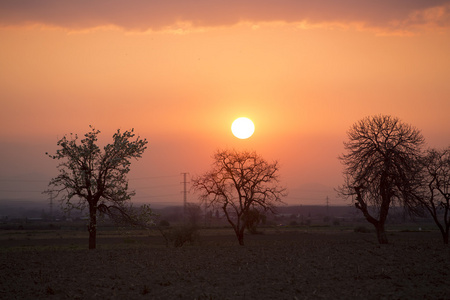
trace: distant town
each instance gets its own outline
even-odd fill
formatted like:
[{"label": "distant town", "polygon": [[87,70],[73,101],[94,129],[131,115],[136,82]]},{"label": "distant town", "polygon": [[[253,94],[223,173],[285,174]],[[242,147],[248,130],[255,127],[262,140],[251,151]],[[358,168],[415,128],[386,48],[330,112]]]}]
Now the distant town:
[{"label": "distant town", "polygon": [[[68,226],[85,226],[88,218],[88,211],[73,210],[69,212],[63,212],[58,204],[51,208],[48,203],[28,201],[14,201],[3,201],[0,205],[0,223],[2,229],[53,229]],[[363,225],[370,227],[360,211],[352,205],[331,206],[323,205],[288,205],[277,207],[275,214],[269,213],[265,214],[265,218],[258,226],[354,226]],[[153,209],[155,216],[155,225],[177,225],[189,219],[189,222],[193,222],[202,227],[228,226],[227,220],[220,210],[206,209],[194,203],[188,203],[188,210],[182,205],[156,205]],[[387,223],[394,224],[412,223],[433,225],[431,218],[412,217],[402,207],[392,207]],[[105,217],[99,226],[112,226],[111,222]]]}]

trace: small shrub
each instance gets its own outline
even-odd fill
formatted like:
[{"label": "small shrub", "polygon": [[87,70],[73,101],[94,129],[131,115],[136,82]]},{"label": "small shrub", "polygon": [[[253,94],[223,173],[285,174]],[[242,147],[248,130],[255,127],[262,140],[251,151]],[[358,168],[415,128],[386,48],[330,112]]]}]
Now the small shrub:
[{"label": "small shrub", "polygon": [[264,215],[256,209],[251,209],[245,213],[242,217],[242,220],[245,224],[245,226],[247,230],[250,234],[257,234],[261,233],[257,230],[257,226],[261,223],[265,224],[266,220],[266,216]]},{"label": "small shrub", "polygon": [[168,229],[164,229],[161,227],[158,228],[160,232],[164,238],[166,242],[166,246],[172,245],[175,247],[181,247],[187,243],[192,243],[196,241],[198,237],[198,228],[195,226],[189,225],[191,226],[183,226],[175,227]]},{"label": "small shrub", "polygon": [[172,240],[174,247],[181,247],[186,243],[191,243],[191,244],[196,240],[198,233],[197,227],[193,226],[181,226],[183,227],[178,227],[173,230],[172,235]]},{"label": "small shrub", "polygon": [[371,231],[367,228],[364,226],[359,226],[355,228],[354,231],[354,232],[361,233],[370,233]]}]

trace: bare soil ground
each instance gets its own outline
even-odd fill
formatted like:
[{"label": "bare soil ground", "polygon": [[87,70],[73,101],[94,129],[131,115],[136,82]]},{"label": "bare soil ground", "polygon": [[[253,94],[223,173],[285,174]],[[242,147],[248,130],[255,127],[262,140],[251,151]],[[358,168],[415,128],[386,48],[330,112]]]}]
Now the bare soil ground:
[{"label": "bare soil ground", "polygon": [[196,243],[181,248],[165,247],[161,236],[144,234],[130,236],[98,235],[98,249],[91,251],[87,250],[87,238],[84,234],[58,231],[18,234],[0,232],[0,299],[231,299],[450,299],[450,247],[443,245],[438,232],[394,232],[389,234],[390,245],[378,245],[374,234],[365,234],[348,231],[329,232],[325,231],[305,232],[301,230],[268,230],[263,234],[246,236],[246,246],[240,247],[230,230],[201,231],[199,239]]}]

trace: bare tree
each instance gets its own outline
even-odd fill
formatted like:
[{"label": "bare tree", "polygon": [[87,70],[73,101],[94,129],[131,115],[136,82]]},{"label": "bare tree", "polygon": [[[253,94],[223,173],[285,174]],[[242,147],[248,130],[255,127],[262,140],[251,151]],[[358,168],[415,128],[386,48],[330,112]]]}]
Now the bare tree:
[{"label": "bare tree", "polygon": [[285,189],[279,185],[278,175],[279,167],[277,162],[269,163],[254,152],[239,152],[235,150],[218,150],[213,157],[214,160],[212,170],[199,177],[193,179],[193,188],[201,193],[201,199],[209,206],[220,206],[224,212],[227,220],[234,230],[240,245],[244,245],[244,231],[247,226],[246,220],[250,220],[248,214],[255,208],[273,212],[276,203],[281,203],[281,197],[285,195]]},{"label": "bare tree", "polygon": [[447,148],[440,150],[433,149],[428,150],[422,161],[423,163],[422,183],[423,187],[417,198],[420,206],[425,208],[431,215],[435,223],[438,227],[442,235],[444,244],[449,244],[450,222],[450,195],[449,191],[450,185],[450,147]]},{"label": "bare tree", "polygon": [[339,189],[340,194],[345,197],[355,196],[355,206],[362,212],[366,219],[375,227],[379,244],[389,243],[385,232],[385,224],[390,206],[397,202],[407,208],[412,201],[412,192],[417,187],[415,179],[418,170],[417,165],[424,139],[419,130],[402,122],[397,118],[385,115],[381,115],[365,118],[354,124],[347,133],[348,141],[344,143],[346,153],[339,157],[344,166],[345,183]]},{"label": "bare tree", "polygon": [[[97,213],[104,213],[116,219],[123,218],[133,222],[139,222],[146,219],[144,215],[139,218],[133,218],[128,201],[136,192],[128,190],[128,182],[127,175],[130,170],[131,158],[139,159],[146,148],[147,140],[138,137],[134,140],[135,135],[132,130],[123,132],[117,131],[113,136],[113,143],[104,146],[103,151],[97,144],[97,137],[100,132],[91,126],[91,131],[85,134],[85,138],[78,143],[78,136],[71,134],[69,139],[66,135],[56,143],[59,148],[54,155],[46,154],[53,159],[60,160],[58,167],[59,175],[51,180],[47,192],[56,192],[62,203],[67,209],[83,209],[87,206],[89,210],[89,249],[96,249]],[[144,207],[145,212],[149,212],[149,207]]]}]

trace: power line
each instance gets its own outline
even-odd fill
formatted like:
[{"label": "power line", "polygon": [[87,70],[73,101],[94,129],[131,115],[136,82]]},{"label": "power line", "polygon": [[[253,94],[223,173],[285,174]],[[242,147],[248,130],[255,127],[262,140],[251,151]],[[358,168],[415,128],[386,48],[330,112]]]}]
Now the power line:
[{"label": "power line", "polygon": [[47,182],[48,184],[49,180],[39,180],[35,179],[37,180],[29,179],[0,179],[0,181],[5,182]]},{"label": "power line", "polygon": [[20,190],[0,190],[0,192],[11,193],[40,193],[44,192],[42,190],[40,191],[36,191]]},{"label": "power line", "polygon": [[[168,184],[152,185],[144,185],[137,187],[133,188],[133,190],[137,190],[138,193],[140,190],[153,189],[164,188],[168,188],[172,187],[179,186],[179,184],[172,184]],[[163,175],[161,176],[152,176],[132,178],[128,179],[129,181],[134,180],[146,180],[157,179],[172,178],[180,176],[178,175]],[[44,190],[32,190],[0,189],[0,193],[42,193]],[[157,195],[134,196],[133,199],[139,198],[140,199],[146,198],[149,199],[155,198],[176,197],[178,194],[161,194]],[[48,180],[41,180],[15,179],[1,178],[0,182],[44,182],[48,183]],[[183,199],[186,207],[187,199],[187,183],[188,183],[186,175],[190,173],[181,173],[184,174],[184,181],[182,182],[184,185],[184,189],[183,191],[184,197]],[[54,196],[50,194],[50,207],[54,206],[53,205]]]},{"label": "power line", "polygon": [[[4,178],[0,178],[0,182],[44,182],[48,183],[49,181],[50,180],[34,179],[18,179]],[[164,175],[160,176],[154,176],[142,177],[130,178],[127,180],[141,180],[152,179],[171,178],[177,177],[180,175]]]},{"label": "power line", "polygon": [[130,178],[127,180],[139,180],[152,179],[169,178],[177,177],[180,175],[164,175],[160,176],[154,176],[144,177]]},{"label": "power line", "polygon": [[180,195],[178,194],[165,194],[163,195],[154,195],[138,196],[133,196],[132,199],[138,198],[142,199],[143,198],[149,198],[149,199],[153,198],[170,197],[174,197]]},{"label": "power line", "polygon": [[183,183],[182,181],[184,188],[183,193],[184,197],[183,195],[184,209],[184,215],[186,215],[187,198],[187,183],[188,183],[186,178],[188,173],[181,173],[183,176]]},{"label": "power line", "polygon": [[50,199],[49,197],[50,204],[49,202],[50,210],[50,218],[53,222],[53,194],[54,193],[50,192]]},{"label": "power line", "polygon": [[133,189],[140,189],[138,190],[147,189],[159,188],[166,187],[174,187],[179,185],[177,184],[168,184],[166,185],[159,185],[149,186],[133,187]]}]

